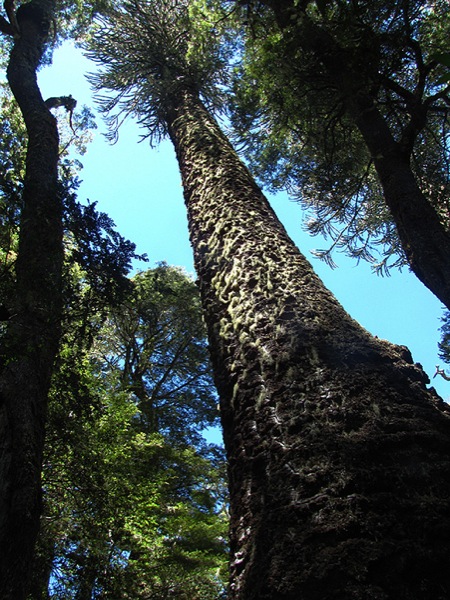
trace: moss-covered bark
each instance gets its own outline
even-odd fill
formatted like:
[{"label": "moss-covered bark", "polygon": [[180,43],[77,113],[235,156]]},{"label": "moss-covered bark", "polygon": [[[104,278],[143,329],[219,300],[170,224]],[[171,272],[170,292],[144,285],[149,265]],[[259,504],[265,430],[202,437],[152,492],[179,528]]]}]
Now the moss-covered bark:
[{"label": "moss-covered bark", "polygon": [[167,119],[181,169],[195,259],[208,328],[229,464],[231,503],[231,574],[230,599],[248,600],[405,599],[436,600],[450,597],[450,421],[439,398],[425,387],[428,380],[419,365],[414,365],[408,350],[374,338],[347,315],[291,241],[266,200],[220,130],[195,95],[186,90]]},{"label": "moss-covered bark", "polygon": [[16,293],[11,306],[11,315],[1,349],[0,392],[0,597],[4,600],[20,600],[26,597],[26,587],[30,574],[33,549],[38,530],[41,505],[41,487],[40,478],[48,391],[53,363],[59,340],[61,304],[62,238],[62,209],[57,187],[58,139],[56,121],[46,107],[37,86],[36,70],[43,54],[53,2],[36,1],[27,4],[27,12],[23,10],[19,21],[20,31],[11,54],[8,70],[8,80],[25,120],[29,137],[16,270]]}]

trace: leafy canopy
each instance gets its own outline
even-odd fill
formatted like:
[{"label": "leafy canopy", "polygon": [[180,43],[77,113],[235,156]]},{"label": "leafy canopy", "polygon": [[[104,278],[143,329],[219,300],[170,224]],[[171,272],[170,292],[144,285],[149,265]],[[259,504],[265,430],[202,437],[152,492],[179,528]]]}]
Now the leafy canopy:
[{"label": "leafy canopy", "polygon": [[225,578],[227,514],[223,456],[220,448],[206,444],[199,432],[204,426],[217,421],[216,399],[207,354],[204,330],[196,285],[179,270],[161,264],[158,268],[136,275],[131,292],[99,322],[99,314],[95,307],[87,314],[73,313],[73,318],[95,335],[83,337],[80,345],[68,330],[59,357],[52,389],[44,473],[45,506],[34,585],[37,590],[51,590],[51,598],[103,598],[156,599],[169,598],[213,600],[222,592]]}]

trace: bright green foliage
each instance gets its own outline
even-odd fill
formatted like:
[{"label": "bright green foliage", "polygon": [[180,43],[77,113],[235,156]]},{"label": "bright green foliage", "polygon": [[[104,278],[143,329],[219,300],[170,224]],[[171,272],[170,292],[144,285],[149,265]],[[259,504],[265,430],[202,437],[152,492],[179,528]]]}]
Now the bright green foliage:
[{"label": "bright green foliage", "polygon": [[24,174],[26,139],[26,132],[16,104],[11,100],[11,96],[7,92],[6,87],[2,85],[0,96],[0,109],[2,117],[0,124],[0,256],[0,295],[2,304],[8,304],[8,299],[11,295],[14,278],[14,264],[17,251],[19,214],[21,203],[21,191]]},{"label": "bright green foliage", "polygon": [[202,428],[217,421],[216,399],[210,373],[204,330],[196,285],[179,270],[163,265],[134,277],[133,290],[100,326],[96,311],[77,317],[96,337],[91,350],[74,343],[76,337],[69,337],[61,350],[50,406],[49,439],[44,471],[45,505],[35,586],[39,593],[50,583],[51,598],[208,599],[217,598],[222,590],[226,557],[226,517],[223,455],[219,448],[206,445],[200,434]]},{"label": "bright green foliage", "polygon": [[[231,104],[236,135],[254,172],[275,190],[287,189],[291,196],[299,200],[309,213],[308,229],[314,234],[320,233],[332,239],[331,247],[317,253],[332,264],[331,252],[334,247],[342,248],[352,256],[370,261],[379,272],[405,262],[392,220],[384,204],[383,194],[369,152],[346,109],[346,94],[358,94],[358,88],[373,98],[398,142],[411,159],[412,168],[423,192],[438,211],[444,223],[448,223],[449,169],[447,116],[450,98],[445,61],[450,30],[450,5],[445,1],[430,2],[364,1],[354,2],[335,1],[298,3],[298,21],[280,31],[272,11],[258,3],[246,2],[250,7],[240,18],[252,27],[246,29],[244,58],[234,80],[234,97]],[[343,69],[330,74],[315,53],[303,50],[299,39],[304,31],[314,36],[314,29],[329,36],[342,58]],[[425,127],[420,130],[419,115],[408,122],[420,101],[427,119]],[[346,81],[352,71],[358,75]]]}]

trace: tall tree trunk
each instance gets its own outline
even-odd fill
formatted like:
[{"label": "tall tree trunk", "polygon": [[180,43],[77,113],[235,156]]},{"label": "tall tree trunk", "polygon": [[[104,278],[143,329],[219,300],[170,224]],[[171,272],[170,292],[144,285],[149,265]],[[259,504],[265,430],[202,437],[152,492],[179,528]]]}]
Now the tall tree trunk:
[{"label": "tall tree trunk", "polygon": [[33,550],[38,531],[41,506],[41,486],[40,479],[48,389],[60,333],[62,250],[62,208],[57,186],[58,134],[55,120],[46,107],[37,86],[36,71],[42,55],[53,2],[35,2],[27,4],[19,21],[20,33],[11,54],[8,70],[8,81],[24,117],[28,134],[28,145],[16,275],[17,279],[15,304],[1,348],[0,395],[0,597],[4,600],[20,600],[25,598]]},{"label": "tall tree trunk", "polygon": [[405,139],[395,140],[385,119],[376,107],[369,90],[365,74],[355,70],[350,59],[353,55],[339,46],[329,33],[313,22],[305,13],[305,6],[292,0],[263,0],[263,4],[273,9],[278,25],[290,38],[293,62],[298,60],[295,55],[298,49],[313,53],[323,64],[331,81],[345,100],[346,110],[359,130],[371,155],[384,192],[384,198],[396,227],[403,250],[411,269],[421,282],[450,310],[450,233],[440,220],[436,211],[425,194],[421,190],[411,167],[411,153],[414,140],[426,123],[424,108],[418,101],[417,114],[412,119],[418,128],[406,125],[402,134]]},{"label": "tall tree trunk", "polygon": [[450,420],[441,400],[425,387],[428,380],[419,365],[414,365],[407,349],[376,339],[354,322],[316,276],[307,260],[296,248],[248,172],[217,125],[194,94],[186,90],[167,117],[170,136],[174,144],[181,169],[191,237],[208,330],[216,382],[220,394],[222,422],[229,465],[231,515],[231,571],[230,600],[420,599],[437,600],[450,597]]}]

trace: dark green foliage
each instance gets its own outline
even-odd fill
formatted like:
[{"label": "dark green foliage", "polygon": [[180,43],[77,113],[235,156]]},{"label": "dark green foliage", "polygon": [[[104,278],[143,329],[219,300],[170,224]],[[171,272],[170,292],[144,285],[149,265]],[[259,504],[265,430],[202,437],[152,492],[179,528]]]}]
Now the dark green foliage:
[{"label": "dark green foliage", "polygon": [[[74,145],[78,154],[84,154],[90,138],[90,131],[96,127],[91,111],[86,106],[73,116],[77,136],[67,130],[64,120],[60,120],[61,140],[58,191],[64,209],[63,220],[65,235],[65,306],[70,308],[72,322],[76,310],[80,313],[86,309],[79,293],[70,288],[81,283],[85,289],[82,295],[90,305],[89,310],[93,313],[94,309],[101,311],[119,302],[130,288],[130,282],[127,276],[133,260],[145,260],[145,256],[136,254],[134,244],[120,236],[109,216],[96,210],[96,203],[83,204],[78,201],[76,193],[79,186],[77,172],[82,166],[78,159],[68,155],[69,148]],[[19,220],[22,199],[25,153],[27,135],[17,107],[5,88],[1,96],[2,119],[1,123],[0,154],[2,158],[0,170],[0,288],[3,303],[9,304],[14,291],[14,272],[17,249]],[[79,274],[74,278],[74,268]]]},{"label": "dark green foliage", "polygon": [[[255,173],[275,189],[285,189],[307,209],[310,217],[307,227],[314,234],[320,233],[332,239],[331,247],[317,253],[333,265],[331,253],[334,248],[341,248],[356,258],[369,260],[380,273],[405,263],[405,257],[391,216],[385,206],[383,192],[375,171],[373,159],[349,111],[349,97],[364,93],[374,101],[397,142],[411,159],[411,166],[420,187],[448,227],[447,199],[450,192],[447,115],[450,102],[447,83],[442,79],[446,68],[436,60],[436,52],[443,53],[447,48],[450,25],[450,10],[447,2],[366,2],[350,3],[337,0],[320,4],[283,2],[243,3],[250,6],[243,16],[252,27],[245,39],[244,60],[234,79],[234,98],[231,104],[236,134]],[[329,57],[325,59],[315,45],[301,42],[309,36],[330,41]],[[281,20],[282,7],[293,14],[291,24]]]},{"label": "dark green foliage", "polygon": [[68,185],[73,188],[78,186],[76,182],[65,182],[61,184],[64,196],[65,210],[65,224],[68,236],[67,241],[68,253],[71,261],[77,263],[84,272],[90,287],[99,298],[103,298],[105,304],[110,305],[117,302],[117,295],[129,288],[129,280],[124,276],[131,270],[131,263],[133,259],[146,260],[145,255],[136,255],[135,250],[135,244],[124,238],[118,233],[112,220],[107,214],[97,211],[96,203],[80,204],[77,200],[75,194],[69,189],[63,189]]}]

